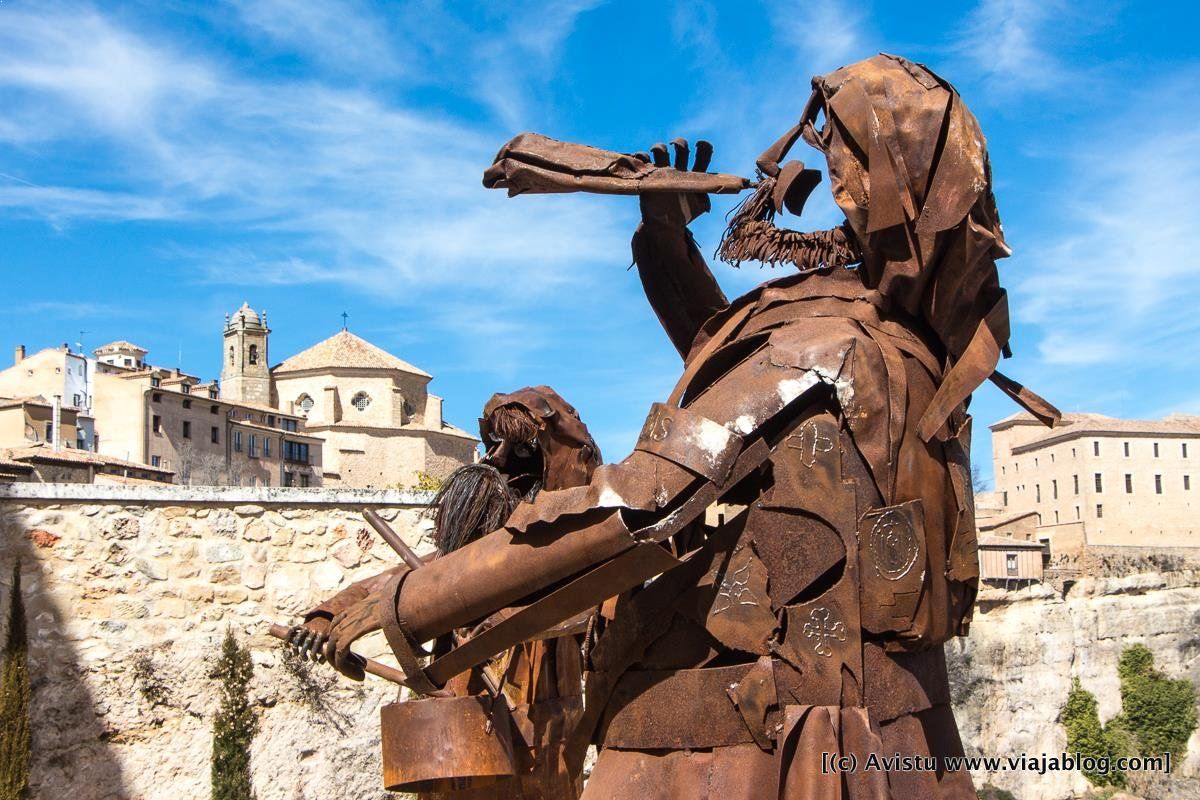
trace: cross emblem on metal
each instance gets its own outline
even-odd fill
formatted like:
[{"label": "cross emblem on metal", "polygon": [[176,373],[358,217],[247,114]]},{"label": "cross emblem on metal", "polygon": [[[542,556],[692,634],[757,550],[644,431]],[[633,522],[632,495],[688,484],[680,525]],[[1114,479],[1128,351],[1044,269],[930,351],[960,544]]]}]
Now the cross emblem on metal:
[{"label": "cross emblem on metal", "polygon": [[814,649],[817,654],[826,657],[832,656],[833,651],[829,644],[832,639],[841,642],[846,642],[846,632],[844,622],[836,617],[828,608],[820,607],[810,610],[810,621],[805,623],[803,630],[805,638],[815,640]]},{"label": "cross emblem on metal", "polygon": [[815,421],[810,421],[801,427],[800,432],[787,437],[786,444],[789,448],[801,450],[801,460],[805,467],[812,468],[817,462],[822,454],[832,451],[835,443],[833,439],[821,433]]},{"label": "cross emblem on metal", "polygon": [[[728,610],[735,605],[758,605],[748,585],[751,564],[747,563],[743,567],[724,577],[719,588],[718,596],[712,612],[714,616]],[[747,599],[742,598],[749,595]]]}]

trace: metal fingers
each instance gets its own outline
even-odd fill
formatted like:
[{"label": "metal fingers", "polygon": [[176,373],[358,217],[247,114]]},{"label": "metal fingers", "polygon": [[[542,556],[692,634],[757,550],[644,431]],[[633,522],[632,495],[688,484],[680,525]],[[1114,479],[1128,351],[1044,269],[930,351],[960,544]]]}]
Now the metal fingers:
[{"label": "metal fingers", "polygon": [[308,660],[319,663],[324,662],[325,658],[323,651],[328,635],[313,630],[304,625],[298,625],[289,629],[286,641],[299,655]]}]

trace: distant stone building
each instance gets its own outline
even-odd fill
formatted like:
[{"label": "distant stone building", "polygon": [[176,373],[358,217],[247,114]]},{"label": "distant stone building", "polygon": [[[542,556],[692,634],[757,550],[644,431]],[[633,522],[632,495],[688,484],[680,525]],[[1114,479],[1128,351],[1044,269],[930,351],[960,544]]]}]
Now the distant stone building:
[{"label": "distant stone building", "polygon": [[271,380],[268,357],[269,330],[266,324],[266,312],[259,315],[244,302],[241,307],[231,315],[227,315],[223,336],[224,356],[220,384],[222,397],[233,402],[247,403],[265,406],[272,403]]},{"label": "distant stone building", "polygon": [[[171,477],[177,482],[192,485],[402,487],[417,485],[421,473],[437,479],[474,460],[477,438],[442,419],[442,399],[428,392],[431,375],[345,330],[270,368],[267,316],[245,304],[224,319],[221,380],[202,383],[197,376],[149,364],[147,349],[124,339],[97,347],[91,359],[65,345],[27,356],[24,345],[16,347],[13,366],[0,371],[0,447],[22,448],[46,443],[56,451],[67,449],[96,453],[117,463],[149,466],[149,480]],[[15,462],[8,468],[14,481],[27,472]]]},{"label": "distant stone building", "polygon": [[271,370],[274,405],[305,417],[308,432],[325,440],[324,478],[326,485],[365,487],[409,486],[416,484],[419,471],[438,478],[473,460],[477,438],[442,419],[442,398],[427,392],[432,375],[344,330],[283,361]]},{"label": "distant stone building", "polygon": [[1200,416],[1172,415],[1160,420],[1123,420],[1095,414],[1065,414],[1061,424],[1050,430],[1022,412],[992,424],[995,493],[981,494],[977,503],[977,522],[981,533],[993,533],[1048,545],[1052,552],[1074,552],[1087,545],[1162,547],[1200,547],[1200,527],[1195,516],[1200,507],[1196,483],[1200,476]]}]

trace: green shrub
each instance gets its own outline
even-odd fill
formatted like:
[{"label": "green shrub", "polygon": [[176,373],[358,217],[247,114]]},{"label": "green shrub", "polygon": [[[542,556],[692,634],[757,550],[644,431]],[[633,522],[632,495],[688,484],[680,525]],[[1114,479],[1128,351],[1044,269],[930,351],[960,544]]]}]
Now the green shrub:
[{"label": "green shrub", "polygon": [[29,712],[30,688],[27,656],[28,650],[27,628],[20,582],[20,562],[14,566],[10,602],[8,631],[3,653],[3,667],[0,676],[0,800],[20,800],[27,796],[31,751]]},{"label": "green shrub", "polygon": [[[1066,729],[1068,752],[1098,759],[1112,759],[1117,755],[1115,737],[1100,724],[1096,697],[1082,687],[1079,678],[1074,678],[1066,702],[1059,719]],[[1095,786],[1111,785],[1125,786],[1125,775],[1114,770],[1106,774],[1083,771],[1084,776]]]},{"label": "green shrub", "polygon": [[1188,740],[1197,726],[1196,692],[1194,686],[1186,679],[1174,680],[1167,678],[1154,669],[1153,654],[1143,645],[1138,644],[1125,649],[1122,653],[1118,669],[1122,700],[1121,724],[1135,740],[1137,753],[1145,756],[1158,755],[1168,752],[1180,760],[1186,752]]},{"label": "green shrub", "polygon": [[212,800],[254,800],[250,767],[250,745],[258,729],[258,720],[250,704],[248,688],[253,674],[253,667],[248,650],[239,646],[231,630],[227,630],[213,675],[221,680],[221,705],[214,721],[211,773],[212,781]]}]

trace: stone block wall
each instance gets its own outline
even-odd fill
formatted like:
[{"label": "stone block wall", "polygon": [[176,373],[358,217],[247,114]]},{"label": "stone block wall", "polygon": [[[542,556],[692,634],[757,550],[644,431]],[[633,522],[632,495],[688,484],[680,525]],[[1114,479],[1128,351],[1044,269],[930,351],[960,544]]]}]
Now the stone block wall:
[{"label": "stone block wall", "polygon": [[[416,492],[21,484],[0,487],[0,626],[7,625],[13,566],[19,560],[29,627],[33,734],[32,797],[80,800],[204,798],[208,796],[212,722],[217,706],[218,681],[210,672],[226,629],[251,649],[255,670],[252,697],[262,723],[252,753],[258,798],[377,798],[397,796],[382,792],[378,750],[378,708],[396,697],[397,687],[372,677],[360,685],[337,677],[328,666],[297,667],[266,632],[268,622],[292,623],[306,609],[350,583],[397,563],[397,558],[362,520],[363,507],[375,508],[413,547],[428,548],[422,537],[430,525],[420,515],[430,496]],[[386,643],[376,634],[356,648],[365,655],[389,661]]]}]

